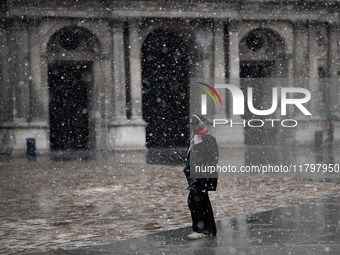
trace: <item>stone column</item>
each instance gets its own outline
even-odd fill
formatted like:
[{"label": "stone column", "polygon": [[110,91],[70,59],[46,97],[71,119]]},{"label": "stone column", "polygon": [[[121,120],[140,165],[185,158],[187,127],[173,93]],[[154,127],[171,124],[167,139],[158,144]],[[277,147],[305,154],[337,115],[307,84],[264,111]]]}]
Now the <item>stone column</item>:
[{"label": "stone column", "polygon": [[[141,41],[139,27],[139,19],[133,19],[129,21],[129,50],[130,72],[131,103],[132,112],[131,116],[131,120],[129,121],[129,125],[119,125],[116,129],[116,141],[115,148],[117,149],[122,148],[145,149],[146,141],[145,122],[142,117],[142,91],[141,68]],[[124,114],[122,108],[118,114],[122,117],[121,121],[125,121]],[[117,37],[122,37],[122,31],[120,30],[117,35]],[[123,89],[120,85],[120,92],[124,94]],[[121,84],[123,84],[123,76],[120,79]],[[124,63],[120,62],[121,69]],[[116,50],[113,54],[117,54]],[[118,110],[117,108],[115,112]]]},{"label": "stone column", "polygon": [[[192,77],[196,79],[198,78],[200,79],[195,81],[191,86],[190,97],[191,104],[190,109],[191,113],[190,115],[199,113],[202,114],[202,109],[201,100],[202,90],[197,90],[197,86],[202,87],[201,85],[196,83],[197,81],[205,83],[214,86],[213,73],[213,24],[211,21],[207,21],[206,23],[199,27],[200,31],[196,34],[196,38],[197,48],[201,47],[201,51],[197,55],[188,53],[191,55],[195,55],[197,59],[201,61],[200,65],[198,65],[196,70],[199,75]],[[205,117],[210,120],[212,119],[215,113],[215,106],[212,100],[207,100],[206,108],[207,112]],[[214,135],[213,129],[210,129],[210,124],[206,123],[210,132]]]},{"label": "stone column", "polygon": [[240,80],[239,82],[240,76],[240,65],[239,48],[239,44],[240,42],[238,29],[239,23],[238,21],[233,21],[232,19],[229,24],[229,51],[230,49],[229,56],[229,69],[230,73],[229,76],[230,80],[229,82],[234,85],[239,86],[240,86]]},{"label": "stone column", "polygon": [[37,124],[46,126],[48,118],[48,104],[49,106],[48,97],[48,92],[46,83],[44,87],[41,81],[41,42],[39,36],[39,32],[40,22],[35,20],[30,23],[30,36],[29,40],[30,44],[30,80],[31,102],[31,113],[30,111],[31,120]]},{"label": "stone column", "polygon": [[[224,22],[220,20],[215,20],[214,25],[214,84],[223,84],[226,82],[225,77],[225,63],[224,30]],[[220,104],[217,99],[217,104],[216,108],[215,113],[216,118],[222,119],[226,118],[225,106],[226,100],[225,101],[226,93],[225,89],[220,89],[218,92],[222,101],[222,107]]]},{"label": "stone column", "polygon": [[[306,23],[304,21],[300,21],[294,24],[294,62],[294,86],[297,87],[308,88],[307,77],[309,76],[307,71],[308,63],[308,40],[307,42],[308,36],[308,32]],[[294,106],[294,115],[300,118],[304,118],[303,113],[298,109]]]},{"label": "stone column", "polygon": [[294,45],[294,61],[295,59],[294,67],[295,65],[294,72],[294,78],[299,79],[305,79],[307,76],[307,65],[308,61],[307,56],[306,57],[308,50],[307,52],[308,47],[307,42],[307,27],[305,22],[301,21],[300,21],[295,24],[294,29],[294,38],[295,36]]},{"label": "stone column", "polygon": [[20,26],[17,20],[16,22],[11,23],[11,27],[8,30],[8,37],[10,57],[8,58],[8,62],[5,64],[9,66],[10,80],[10,85],[12,88],[12,94],[10,95],[13,100],[12,110],[11,115],[12,113],[13,123],[17,121],[18,117],[18,88],[19,90],[18,85],[19,67],[20,69],[19,62],[19,47],[21,46],[19,41],[18,34],[20,34]]},{"label": "stone column", "polygon": [[[286,50],[286,54],[281,57],[285,59],[286,59],[287,67],[287,73],[281,76],[282,80],[281,78],[277,83],[276,81],[277,86],[286,87],[294,87],[294,61],[292,52],[287,49]],[[286,128],[282,130],[280,127],[276,128],[276,132],[277,142],[282,145],[285,144],[290,144],[294,142],[295,140],[295,130]],[[281,119],[281,117],[283,118],[292,119],[294,118],[294,106],[292,105],[286,105],[287,115],[288,116],[281,116],[281,106],[279,103],[277,110],[276,111],[276,119]]]},{"label": "stone column", "polygon": [[18,73],[18,77],[16,93],[17,122],[26,123],[30,113],[30,105],[29,98],[30,100],[29,81],[29,58],[28,60],[29,52],[29,45],[28,32],[27,28],[24,24],[20,29],[17,37],[18,43],[18,68],[17,66]]},{"label": "stone column", "polygon": [[213,36],[212,27],[211,29],[212,24],[210,22],[205,26],[201,28],[203,33],[200,37],[204,37],[205,38],[200,38],[200,40],[203,40],[198,43],[203,45],[202,50],[202,68],[203,80],[205,80],[201,82],[205,82],[213,86],[212,73],[213,75]]},{"label": "stone column", "polygon": [[141,69],[141,40],[139,32],[139,22],[138,18],[133,20],[130,20],[129,25],[129,42],[130,50],[129,48],[130,65],[131,99],[132,115],[131,119],[133,123],[138,124],[145,124],[142,118],[142,92]]},{"label": "stone column", "polygon": [[113,74],[114,99],[114,114],[113,123],[116,125],[127,124],[126,109],[126,93],[125,64],[124,47],[123,26],[123,22],[118,22],[113,24]]},{"label": "stone column", "polygon": [[30,102],[29,104],[30,108],[30,115],[28,119],[29,124],[29,128],[22,138],[20,139],[21,143],[16,145],[19,148],[24,148],[26,147],[24,138],[29,137],[36,137],[36,141],[37,151],[41,152],[49,150],[49,102],[48,79],[43,80],[42,75],[47,76],[48,71],[47,68],[47,64],[42,57],[40,31],[40,20],[33,19],[29,21],[29,54],[29,80]]},{"label": "stone column", "polygon": [[95,149],[98,151],[103,150],[103,145],[105,142],[102,135],[103,129],[103,120],[105,117],[104,96],[102,71],[104,67],[101,60],[97,60],[93,62],[94,83],[93,96],[93,110],[89,117],[93,122],[92,124],[94,127],[90,132],[93,130],[93,133],[90,133],[90,137],[94,139],[95,143]]},{"label": "stone column", "polygon": [[308,54],[309,70],[309,91],[311,92],[312,96],[311,100],[309,102],[309,109],[308,109],[312,114],[313,118],[317,118],[320,117],[320,109],[322,98],[320,94],[320,91],[318,79],[318,52],[317,29],[317,23],[315,22],[311,22],[308,27],[309,36],[308,40],[309,46]]},{"label": "stone column", "polygon": [[[240,65],[239,46],[240,42],[239,33],[239,25],[240,21],[236,20],[230,20],[229,25],[229,79],[228,83],[236,86],[240,88]],[[233,109],[232,105],[233,99],[229,98],[228,103],[229,101],[230,122],[232,119],[233,123],[238,123],[237,125],[233,125],[233,127],[227,126],[228,133],[226,139],[228,142],[244,144],[244,124],[243,126],[244,121],[240,115],[233,115]],[[230,97],[231,97],[231,93],[228,93]]]},{"label": "stone column", "polygon": [[110,143],[110,149],[113,150],[118,146],[122,146],[122,141],[119,141],[118,137],[122,137],[121,133],[124,128],[124,126],[129,125],[129,121],[127,120],[126,109],[126,74],[125,69],[124,34],[124,25],[123,21],[115,21],[111,24],[112,38],[112,90],[113,94],[111,103],[112,105],[113,112],[110,119],[109,131]]},{"label": "stone column", "polygon": [[[225,75],[225,43],[224,38],[225,40],[224,29],[225,23],[221,20],[215,20],[214,23],[214,60],[213,64],[214,68],[214,84],[226,84]],[[226,89],[216,89],[222,101],[222,106],[217,98],[216,99],[215,114],[214,119],[226,119],[226,103],[228,103],[228,100],[226,100]],[[228,142],[228,129],[224,126],[217,126],[212,130],[215,130],[215,135],[218,143],[222,144]]]},{"label": "stone column", "polygon": [[103,54],[100,63],[101,68],[100,69],[101,81],[100,83],[101,91],[100,95],[102,103],[101,111],[103,115],[101,121],[101,129],[100,133],[97,133],[97,136],[101,136],[101,150],[106,151],[104,150],[111,149],[112,138],[108,135],[109,127],[113,113],[112,103],[113,99],[112,83],[111,80],[112,74],[111,59],[107,54]]},{"label": "stone column", "polygon": [[13,117],[13,108],[12,87],[10,81],[10,68],[8,64],[8,59],[10,59],[10,49],[8,37],[9,30],[6,24],[0,24],[0,45],[2,46],[0,49],[0,59],[1,73],[0,92],[0,153],[5,153],[9,154],[13,148],[13,130],[9,128],[11,124]]},{"label": "stone column", "polygon": [[0,57],[1,75],[0,90],[1,88],[0,99],[0,125],[5,124],[3,123],[8,122],[12,119],[11,118],[9,114],[10,113],[12,112],[11,105],[10,101],[12,100],[11,93],[11,89],[9,85],[9,76],[7,61],[9,59],[8,52],[9,52],[8,48],[7,35],[8,31],[4,24],[0,24],[0,45],[3,45],[0,49]]},{"label": "stone column", "polygon": [[[288,86],[290,87],[294,87],[294,62],[293,55],[291,52],[288,56],[287,54],[288,74]],[[294,109],[292,105],[289,105],[285,107],[287,107],[287,111],[288,115],[287,117],[292,118],[294,117]],[[281,107],[280,108],[281,110]]]},{"label": "stone column", "polygon": [[339,101],[339,91],[340,93],[338,80],[335,78],[338,78],[338,43],[339,29],[338,24],[330,23],[328,25],[328,59],[329,83],[330,83],[329,88],[329,103],[328,101],[329,109],[329,114],[337,114],[340,112]]},{"label": "stone column", "polygon": [[[294,50],[293,54],[294,62],[294,86],[303,88],[310,89],[309,80],[309,72],[308,65],[312,64],[311,68],[315,69],[315,63],[313,57],[316,56],[309,56],[309,51],[313,51],[314,45],[311,45],[312,42],[308,42],[308,32],[311,32],[310,36],[314,36],[313,33],[315,33],[313,26],[309,29],[307,25],[306,21],[297,21],[294,25]],[[314,142],[315,132],[320,128],[318,123],[313,120],[312,116],[307,116],[302,113],[295,105],[293,109],[294,113],[293,119],[297,120],[299,124],[294,130],[295,132],[295,140],[297,144],[311,144]],[[308,109],[311,104],[304,104]],[[288,96],[293,97],[293,94]],[[312,87],[316,85],[313,83]],[[314,63],[310,63],[309,61],[314,62]]]},{"label": "stone column", "polygon": [[6,65],[8,65],[9,79],[9,84],[12,88],[12,93],[10,96],[12,100],[12,111],[10,112],[12,115],[12,122],[10,125],[11,132],[13,136],[12,142],[12,146],[13,152],[19,152],[24,146],[25,138],[21,134],[25,132],[22,128],[25,123],[25,119],[21,118],[22,113],[20,108],[21,104],[21,99],[20,94],[21,94],[19,82],[21,73],[20,71],[21,67],[20,63],[22,58],[21,51],[20,53],[22,47],[21,42],[20,34],[21,30],[21,22],[15,19],[11,25],[8,31],[8,35],[9,49],[10,56]]}]

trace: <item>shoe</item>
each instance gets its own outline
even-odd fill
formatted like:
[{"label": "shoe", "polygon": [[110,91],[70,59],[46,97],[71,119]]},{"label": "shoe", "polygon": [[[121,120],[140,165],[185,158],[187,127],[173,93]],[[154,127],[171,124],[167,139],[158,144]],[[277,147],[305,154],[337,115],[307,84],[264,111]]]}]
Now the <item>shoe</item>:
[{"label": "shoe", "polygon": [[209,236],[203,233],[200,233],[194,232],[190,234],[186,237],[189,239],[198,239],[206,237],[207,237]]}]

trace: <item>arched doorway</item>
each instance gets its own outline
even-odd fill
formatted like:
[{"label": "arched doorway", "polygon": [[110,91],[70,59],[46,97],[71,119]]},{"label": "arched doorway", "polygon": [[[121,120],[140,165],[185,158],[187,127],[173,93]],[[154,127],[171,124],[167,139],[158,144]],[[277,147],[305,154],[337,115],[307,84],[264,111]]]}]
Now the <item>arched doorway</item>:
[{"label": "arched doorway", "polygon": [[65,27],[54,34],[51,38],[47,46],[48,64],[49,109],[50,131],[50,147],[52,151],[79,150],[87,150],[92,148],[94,143],[93,138],[93,131],[91,127],[93,123],[89,116],[93,108],[93,61],[95,57],[96,50],[100,46],[96,39],[88,30],[78,27]]},{"label": "arched doorway", "polygon": [[181,39],[173,33],[167,30],[155,30],[147,36],[142,46],[142,92],[143,118],[148,124],[146,128],[146,141],[147,147],[185,147],[189,136],[186,126],[188,122],[189,108],[189,89],[187,48]]},{"label": "arched doorway", "polygon": [[[287,78],[287,60],[285,56],[285,45],[283,39],[275,32],[269,29],[256,29],[246,34],[240,42],[240,85],[246,99],[245,102],[245,111],[244,118],[245,120],[254,119],[259,119],[263,120],[272,118],[276,119],[275,113],[271,114],[274,116],[261,116],[255,115],[249,111],[247,103],[247,91],[248,87],[252,87],[253,93],[253,104],[254,108],[261,110],[269,109],[272,104],[272,87],[275,87],[275,81],[273,78]],[[261,127],[249,127],[248,125],[244,128],[245,136],[245,143],[248,145],[262,145],[277,144],[277,127],[270,127],[270,123],[266,123]]]},{"label": "arched doorway", "polygon": [[59,62],[49,65],[49,74],[50,110],[50,142],[52,150],[85,149],[89,149],[89,123],[88,116],[89,102],[88,98],[89,84],[91,81],[92,63],[66,61],[62,62]]}]

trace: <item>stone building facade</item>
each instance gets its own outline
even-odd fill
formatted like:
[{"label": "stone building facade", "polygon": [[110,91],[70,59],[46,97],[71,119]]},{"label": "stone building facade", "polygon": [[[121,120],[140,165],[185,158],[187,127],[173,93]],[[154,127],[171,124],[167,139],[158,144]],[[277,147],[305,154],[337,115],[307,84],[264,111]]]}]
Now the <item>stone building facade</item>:
[{"label": "stone building facade", "polygon": [[[26,151],[26,138],[35,136],[38,152],[47,152],[54,150],[92,150],[139,149],[148,146],[184,146],[181,141],[187,138],[185,127],[189,114],[198,109],[189,109],[188,99],[198,91],[190,85],[197,77],[212,84],[224,82],[241,86],[248,86],[239,78],[278,78],[287,79],[287,86],[307,88],[313,95],[307,106],[313,116],[303,116],[298,109],[291,107],[287,118],[298,120],[299,124],[296,128],[285,131],[275,128],[268,132],[251,133],[247,128],[228,129],[219,126],[214,132],[220,137],[219,142],[230,144],[250,144],[313,143],[315,130],[324,130],[326,117],[338,113],[340,100],[338,87],[339,5],[338,1],[256,1],[240,0],[222,1],[144,1],[72,0],[68,1],[46,0],[27,1],[23,0],[1,1],[0,45],[0,153],[14,153]],[[221,97],[226,98],[227,106],[212,109],[208,114],[229,119],[232,102],[227,91],[219,90]],[[258,88],[260,95],[265,90]]]}]

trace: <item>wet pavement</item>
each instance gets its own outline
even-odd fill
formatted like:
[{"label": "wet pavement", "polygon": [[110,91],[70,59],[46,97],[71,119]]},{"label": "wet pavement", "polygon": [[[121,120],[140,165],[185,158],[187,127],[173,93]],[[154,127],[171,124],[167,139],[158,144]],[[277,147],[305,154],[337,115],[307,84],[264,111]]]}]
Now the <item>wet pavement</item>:
[{"label": "wet pavement", "polygon": [[[45,156],[39,155],[37,161],[29,162],[24,158],[7,159],[4,156],[0,162],[0,224],[0,254],[8,254],[48,252],[56,251],[64,254],[145,254],[146,249],[152,254],[182,254],[181,249],[185,250],[185,254],[229,254],[265,254],[289,254],[290,249],[294,249],[291,254],[335,254],[334,249],[338,244],[339,202],[335,197],[340,197],[340,172],[319,171],[283,172],[262,173],[242,172],[224,173],[220,175],[218,190],[210,194],[215,216],[219,226],[219,235],[215,238],[189,242],[183,238],[190,230],[191,221],[186,202],[188,193],[181,165],[183,149],[173,149],[134,153],[123,151],[115,154],[91,155],[85,153]],[[237,166],[268,164],[296,165],[307,164],[316,166],[329,160],[329,150],[322,153],[322,163],[313,148],[298,148],[284,149],[277,147],[266,148],[253,146],[246,148],[220,148],[221,164],[229,164]],[[334,146],[331,151],[333,164],[339,164],[339,148]]]},{"label": "wet pavement", "polygon": [[217,221],[218,234],[214,237],[205,238],[197,240],[189,240],[184,237],[190,233],[190,228],[184,228],[162,232],[141,237],[83,249],[71,250],[61,250],[45,253],[33,253],[36,255],[50,254],[57,255],[65,255],[72,254],[76,255],[89,254],[147,254],[151,255],[162,254],[172,255],[183,254],[203,255],[248,254],[264,254],[268,255],[299,254],[317,255],[324,254],[339,254],[340,242],[340,198],[334,198],[306,204],[291,206],[274,210]]}]

